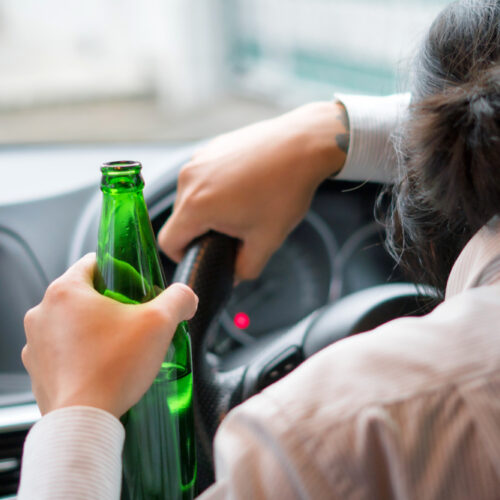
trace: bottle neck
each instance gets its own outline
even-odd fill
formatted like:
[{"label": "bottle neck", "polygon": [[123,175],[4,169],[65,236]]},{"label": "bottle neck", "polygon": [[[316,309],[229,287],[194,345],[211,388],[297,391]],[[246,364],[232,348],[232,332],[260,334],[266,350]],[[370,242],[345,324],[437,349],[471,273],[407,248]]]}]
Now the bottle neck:
[{"label": "bottle neck", "polygon": [[137,162],[124,161],[118,162],[111,162],[103,164],[101,168],[102,175],[101,182],[101,189],[104,194],[113,196],[122,194],[141,193],[144,186],[144,182],[141,173],[141,164]]},{"label": "bottle neck", "polygon": [[103,194],[103,201],[98,235],[97,266],[95,285],[98,291],[123,302],[141,303],[153,298],[165,287],[165,283],[153,233],[142,191],[144,183],[140,174],[140,165],[133,162],[114,162],[114,164],[105,164],[101,169],[103,176],[101,187]]}]

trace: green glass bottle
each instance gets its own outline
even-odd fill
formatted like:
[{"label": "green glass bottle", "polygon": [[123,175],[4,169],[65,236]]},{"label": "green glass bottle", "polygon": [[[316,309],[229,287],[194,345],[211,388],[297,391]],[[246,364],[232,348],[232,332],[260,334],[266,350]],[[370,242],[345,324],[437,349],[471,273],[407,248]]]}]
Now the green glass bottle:
[{"label": "green glass bottle", "polygon": [[[126,432],[123,460],[126,496],[131,500],[192,500],[196,473],[192,394],[191,348],[186,322],[178,326],[159,373],[147,393],[122,419]],[[142,192],[144,184],[141,174],[141,164],[137,162],[121,161],[103,164],[101,188],[103,195],[102,211],[98,237],[97,266],[94,282],[96,288],[100,293],[124,303],[137,304],[151,300],[166,287],[153,232]]]}]

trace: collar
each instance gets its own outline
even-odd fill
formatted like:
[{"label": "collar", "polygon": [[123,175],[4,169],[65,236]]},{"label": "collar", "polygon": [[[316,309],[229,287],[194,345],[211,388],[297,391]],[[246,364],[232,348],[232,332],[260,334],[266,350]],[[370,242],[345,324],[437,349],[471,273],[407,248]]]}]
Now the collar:
[{"label": "collar", "polygon": [[473,236],[464,248],[457,259],[451,271],[447,284],[445,298],[450,298],[469,288],[477,286],[491,284],[500,280],[500,216],[495,216]]}]

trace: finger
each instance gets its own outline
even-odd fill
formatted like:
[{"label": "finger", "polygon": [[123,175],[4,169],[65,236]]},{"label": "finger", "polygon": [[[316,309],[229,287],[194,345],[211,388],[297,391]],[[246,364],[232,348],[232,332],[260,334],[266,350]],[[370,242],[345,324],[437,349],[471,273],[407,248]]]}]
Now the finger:
[{"label": "finger", "polygon": [[160,247],[169,258],[178,263],[181,261],[188,246],[193,240],[208,231],[204,226],[184,216],[182,210],[176,210],[170,217],[160,231],[158,235],[158,243]]},{"label": "finger", "polygon": [[257,239],[250,239],[243,242],[237,254],[235,265],[235,275],[236,281],[245,280],[252,280],[258,278],[274,251],[274,247],[270,247],[268,241],[262,238]]},{"label": "finger", "polygon": [[162,316],[171,320],[175,323],[175,326],[182,321],[190,319],[194,316],[198,305],[198,298],[191,288],[186,285],[179,283],[174,283],[165,290],[153,300],[146,304],[146,306],[162,312]]},{"label": "finger", "polygon": [[88,253],[71,266],[60,278],[73,280],[92,285],[93,287],[93,281],[94,273],[96,265],[96,253]]}]

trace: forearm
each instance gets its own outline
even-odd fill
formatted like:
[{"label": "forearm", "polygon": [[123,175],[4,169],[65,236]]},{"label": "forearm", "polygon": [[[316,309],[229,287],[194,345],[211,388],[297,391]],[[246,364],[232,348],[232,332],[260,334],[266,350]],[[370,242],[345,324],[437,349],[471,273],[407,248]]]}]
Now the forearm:
[{"label": "forearm", "polygon": [[288,132],[292,138],[287,140],[295,151],[292,155],[296,158],[302,158],[305,166],[312,171],[312,176],[316,184],[337,173],[342,169],[346,160],[349,143],[349,120],[344,105],[338,101],[321,101],[308,104],[278,119],[288,120],[288,115],[300,118],[288,121]]}]

